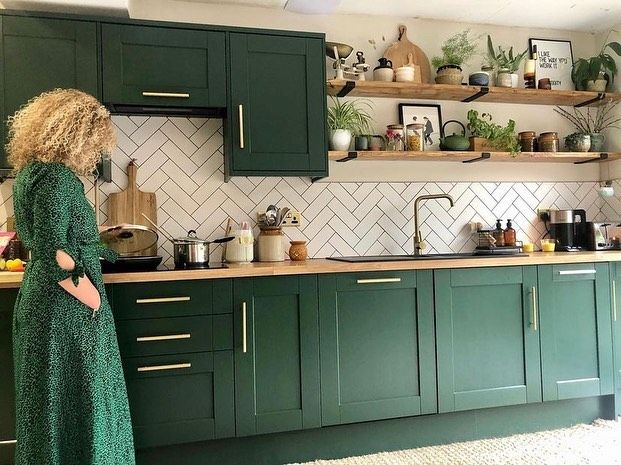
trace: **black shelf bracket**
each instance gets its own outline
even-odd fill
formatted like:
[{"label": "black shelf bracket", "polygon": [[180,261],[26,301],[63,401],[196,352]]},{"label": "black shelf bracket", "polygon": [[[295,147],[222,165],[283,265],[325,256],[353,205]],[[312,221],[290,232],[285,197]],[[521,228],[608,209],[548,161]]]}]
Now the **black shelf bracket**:
[{"label": "black shelf bracket", "polygon": [[482,152],[480,156],[479,157],[468,160],[463,160],[462,163],[472,163],[490,159],[491,157],[491,153],[487,152]]},{"label": "black shelf bracket", "polygon": [[578,161],[573,163],[577,165],[595,162],[599,162],[607,160],[609,156],[609,154],[604,152],[599,154],[599,157]]},{"label": "black shelf bracket", "polygon": [[489,87],[487,86],[482,86],[478,92],[462,100],[461,102],[466,103],[474,101],[489,93]]},{"label": "black shelf bracket", "polygon": [[2,184],[5,180],[14,178],[13,170],[11,169],[0,168],[0,184]]},{"label": "black shelf bracket", "polygon": [[323,179],[325,178],[321,176],[317,177],[311,177],[311,183],[314,183]]},{"label": "black shelf bracket", "polygon": [[592,104],[599,102],[605,98],[607,93],[603,92],[599,92],[597,96],[584,102],[574,105],[576,106],[573,107],[578,108],[591,105]]},{"label": "black shelf bracket", "polygon": [[336,162],[347,162],[358,158],[358,155],[356,151],[349,151],[346,157],[336,160]]},{"label": "black shelf bracket", "polygon": [[343,87],[336,95],[338,97],[344,97],[350,93],[355,87],[356,84],[355,81],[349,81],[348,79]]}]

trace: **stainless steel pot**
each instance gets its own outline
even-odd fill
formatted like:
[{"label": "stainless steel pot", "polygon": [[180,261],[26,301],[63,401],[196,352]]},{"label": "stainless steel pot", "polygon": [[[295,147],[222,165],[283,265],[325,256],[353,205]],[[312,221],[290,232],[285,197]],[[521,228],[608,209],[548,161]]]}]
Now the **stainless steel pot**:
[{"label": "stainless steel pot", "polygon": [[217,239],[210,241],[199,239],[196,235],[196,231],[190,230],[186,237],[172,239],[173,245],[173,254],[175,267],[180,268],[192,268],[205,267],[209,265],[210,247],[210,243],[224,243],[233,240],[233,237],[226,237]]}]

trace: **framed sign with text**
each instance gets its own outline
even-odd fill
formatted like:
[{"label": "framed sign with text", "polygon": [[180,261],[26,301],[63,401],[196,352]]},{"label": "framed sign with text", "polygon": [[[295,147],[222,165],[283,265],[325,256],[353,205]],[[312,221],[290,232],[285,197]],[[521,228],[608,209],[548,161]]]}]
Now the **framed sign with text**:
[{"label": "framed sign with text", "polygon": [[571,78],[571,73],[573,62],[572,41],[560,40],[540,39],[533,38],[529,39],[530,54],[532,54],[535,46],[537,51],[536,70],[536,80],[544,78],[550,78],[552,89],[557,90],[574,90],[574,85]]}]

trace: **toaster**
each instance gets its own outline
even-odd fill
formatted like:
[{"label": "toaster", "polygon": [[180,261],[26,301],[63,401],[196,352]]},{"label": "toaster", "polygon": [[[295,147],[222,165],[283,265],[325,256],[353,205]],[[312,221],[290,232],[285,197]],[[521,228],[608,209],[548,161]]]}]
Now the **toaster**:
[{"label": "toaster", "polygon": [[605,221],[603,222],[587,222],[587,248],[592,251],[609,250],[621,250],[621,221]]}]

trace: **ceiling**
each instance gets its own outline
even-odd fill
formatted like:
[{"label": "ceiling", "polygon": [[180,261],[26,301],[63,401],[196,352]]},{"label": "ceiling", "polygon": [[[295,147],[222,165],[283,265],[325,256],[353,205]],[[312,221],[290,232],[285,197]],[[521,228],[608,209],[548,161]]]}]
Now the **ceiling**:
[{"label": "ceiling", "polygon": [[590,32],[607,30],[621,24],[621,0],[469,0],[465,2],[461,0],[273,0],[188,0],[193,2],[219,4],[234,4],[274,8],[305,13],[384,15],[434,19],[472,23],[573,30]]}]

